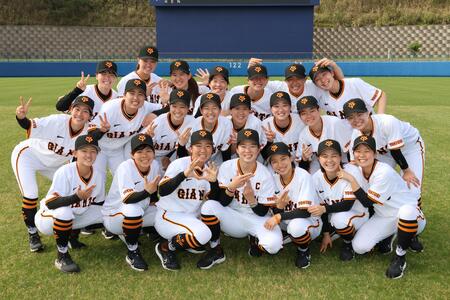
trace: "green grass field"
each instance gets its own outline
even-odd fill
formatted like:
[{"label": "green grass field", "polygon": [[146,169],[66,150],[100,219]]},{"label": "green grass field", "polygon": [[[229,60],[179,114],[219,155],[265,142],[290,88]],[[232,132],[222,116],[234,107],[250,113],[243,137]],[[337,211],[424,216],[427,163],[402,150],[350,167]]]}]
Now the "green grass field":
[{"label": "green grass field", "polygon": [[[323,255],[318,253],[318,243],[312,242],[312,266],[306,270],[299,270],[294,266],[295,250],[290,244],[278,255],[251,259],[247,254],[247,241],[223,237],[223,245],[228,258],[226,262],[205,272],[195,267],[198,256],[182,252],[179,257],[183,269],[176,273],[163,270],[154,251],[154,244],[143,238],[142,251],[149,265],[149,271],[141,273],[130,270],[124,259],[127,250],[121,241],[107,241],[98,233],[92,236],[80,238],[89,245],[87,249],[71,252],[72,256],[82,269],[81,274],[71,275],[62,274],[52,265],[55,258],[55,243],[52,236],[42,238],[47,248],[41,253],[30,253],[26,230],[21,217],[21,197],[10,165],[10,154],[15,145],[25,137],[24,131],[17,125],[14,117],[19,95],[34,96],[29,117],[44,116],[55,112],[54,104],[58,96],[68,92],[79,78],[0,78],[0,113],[3,117],[0,129],[1,149],[0,191],[1,195],[0,236],[0,294],[2,299],[55,298],[111,299],[116,298],[140,299],[145,298],[197,298],[201,299],[222,298],[234,299],[239,298],[315,298],[442,299],[449,298],[450,258],[449,227],[450,175],[449,137],[450,121],[450,78],[365,78],[369,82],[381,88],[388,94],[388,112],[403,120],[410,122],[419,129],[426,144],[426,165],[423,192],[424,211],[427,218],[427,227],[421,236],[426,250],[422,254],[409,253],[408,258],[408,267],[404,278],[396,281],[385,279],[384,274],[391,256],[382,256],[376,253],[360,256],[346,264],[338,259],[340,241],[335,242],[332,250]],[[40,198],[46,194],[49,184],[47,180],[40,178]],[[243,82],[242,78],[233,78],[232,84]]]}]

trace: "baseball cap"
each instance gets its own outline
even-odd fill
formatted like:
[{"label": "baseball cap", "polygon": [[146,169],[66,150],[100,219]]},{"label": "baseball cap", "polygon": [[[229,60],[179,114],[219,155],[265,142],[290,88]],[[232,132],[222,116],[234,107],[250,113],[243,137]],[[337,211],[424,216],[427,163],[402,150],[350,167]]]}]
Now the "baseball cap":
[{"label": "baseball cap", "polygon": [[271,155],[275,155],[277,154],[282,155],[286,155],[290,156],[291,155],[288,145],[282,142],[276,142],[271,145],[269,149],[268,147],[267,156],[270,157]]},{"label": "baseball cap", "polygon": [[190,69],[189,65],[186,61],[180,60],[179,60],[172,62],[170,65],[170,75],[173,71],[178,70],[179,70],[187,74],[190,74]]},{"label": "baseball cap", "polygon": [[189,107],[191,99],[191,96],[189,92],[185,90],[179,89],[173,89],[170,94],[169,101],[170,104],[173,104],[177,102],[180,102],[184,104]]},{"label": "baseball cap", "polygon": [[318,73],[326,71],[330,71],[330,72],[334,69],[330,66],[320,66],[314,65],[311,69],[309,73],[309,76],[314,83],[315,77],[316,77]]},{"label": "baseball cap", "polygon": [[365,135],[361,135],[354,140],[352,150],[354,151],[359,145],[363,144],[367,146],[374,152],[376,152],[376,142],[374,138],[370,136]]},{"label": "baseball cap", "polygon": [[89,135],[82,135],[77,138],[75,142],[75,150],[79,150],[85,147],[90,146],[96,148],[97,152],[100,151],[100,148],[99,148],[97,139],[88,134]]},{"label": "baseball cap", "polygon": [[306,71],[304,66],[300,64],[292,64],[288,66],[287,66],[285,70],[285,79],[287,79],[291,77],[306,78]]},{"label": "baseball cap", "polygon": [[340,156],[342,152],[341,150],[340,143],[335,140],[329,139],[327,139],[319,143],[318,147],[318,151],[317,152],[319,157],[322,152],[323,152],[330,149],[336,151]]},{"label": "baseball cap", "polygon": [[159,56],[157,48],[153,46],[145,46],[141,48],[139,52],[138,58],[144,59],[147,58],[153,59],[154,61],[158,61],[158,58]]},{"label": "baseball cap", "polygon": [[133,89],[137,89],[135,88],[141,89],[146,95],[146,89],[147,91],[146,85],[144,81],[139,79],[131,79],[126,83],[125,88],[125,93]]},{"label": "baseball cap", "polygon": [[240,130],[237,135],[237,145],[238,145],[242,142],[247,141],[251,141],[255,143],[255,144],[259,146],[260,145],[259,140],[259,136],[258,132],[252,129],[245,128],[245,129]]},{"label": "baseball cap", "polygon": [[362,99],[358,98],[354,98],[349,100],[344,104],[343,111],[346,118],[348,118],[351,114],[356,113],[363,113],[368,111],[365,103]]},{"label": "baseball cap", "polygon": [[208,131],[202,129],[194,132],[191,135],[191,145],[193,145],[203,140],[205,140],[213,144],[213,140],[212,133]]},{"label": "baseball cap", "polygon": [[209,82],[211,82],[214,77],[215,76],[220,74],[229,85],[229,73],[228,69],[222,66],[217,66],[210,70]]},{"label": "baseball cap", "polygon": [[301,110],[308,108],[319,108],[318,102],[316,98],[313,96],[305,96],[298,100],[296,105],[297,107],[297,111],[300,112],[301,112]]},{"label": "baseball cap", "polygon": [[206,104],[211,102],[215,104],[220,108],[221,108],[221,100],[219,95],[214,93],[206,93],[201,96],[200,103],[200,108],[201,108]]},{"label": "baseball cap", "polygon": [[110,72],[116,76],[117,76],[117,64],[111,61],[107,60],[105,61],[101,61],[97,63],[96,69],[96,73],[109,72]]},{"label": "baseball cap", "polygon": [[238,94],[233,94],[230,100],[230,109],[232,109],[240,105],[244,105],[251,109],[251,101],[250,97],[246,94],[242,93],[236,93]]},{"label": "baseball cap", "polygon": [[134,153],[140,146],[144,145],[149,146],[154,152],[154,148],[153,141],[150,135],[145,134],[143,133],[139,133],[141,134],[134,135],[131,140],[131,152]]},{"label": "baseball cap", "polygon": [[288,93],[282,91],[278,91],[278,92],[273,93],[270,98],[270,107],[274,106],[275,105],[280,101],[284,101],[291,105],[291,99]]},{"label": "baseball cap", "polygon": [[258,64],[251,66],[247,69],[248,79],[253,79],[257,77],[261,77],[268,78],[267,68],[264,65]]},{"label": "baseball cap", "polygon": [[93,114],[93,110],[95,103],[90,97],[86,96],[77,96],[72,103],[72,107],[79,105],[84,105],[88,107],[91,115]]}]

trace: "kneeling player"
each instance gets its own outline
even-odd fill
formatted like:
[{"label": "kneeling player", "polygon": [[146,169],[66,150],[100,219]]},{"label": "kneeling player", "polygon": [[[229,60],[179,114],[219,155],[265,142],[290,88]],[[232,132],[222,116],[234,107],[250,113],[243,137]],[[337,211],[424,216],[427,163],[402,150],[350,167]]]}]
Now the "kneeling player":
[{"label": "kneeling player", "polygon": [[38,229],[43,234],[55,236],[58,254],[55,264],[56,268],[64,272],[71,273],[80,271],[78,265],[72,260],[68,250],[68,245],[69,239],[72,229],[79,229],[94,224],[102,223],[101,204],[104,200],[104,184],[105,180],[102,172],[97,171],[93,166],[99,150],[97,141],[88,135],[81,135],[75,142],[75,150],[74,155],[77,159],[76,161],[65,165],[58,169],[55,173],[51,187],[47,195],[41,202],[41,206],[35,217],[35,222]]},{"label": "kneeling player", "polygon": [[410,246],[413,238],[424,230],[426,221],[422,211],[417,205],[417,196],[413,191],[409,190],[404,180],[392,167],[376,160],[376,143],[374,137],[363,135],[355,139],[353,143],[353,150],[355,161],[368,183],[367,191],[363,190],[353,176],[343,169],[338,176],[350,182],[354,193],[358,200],[366,207],[373,206],[375,213],[357,232],[352,242],[355,253],[362,254],[369,252],[377,243],[397,232],[397,243],[396,254],[386,272],[387,277],[396,279],[403,276],[403,272],[406,267],[406,251]]},{"label": "kneeling player", "polygon": [[361,174],[356,166],[349,164],[342,166],[342,151],[339,143],[334,140],[328,139],[321,142],[318,146],[318,153],[320,168],[313,176],[313,179],[316,190],[323,205],[313,206],[307,209],[313,216],[321,216],[324,223],[323,237],[321,251],[325,252],[328,246],[332,245],[330,234],[332,227],[342,237],[343,243],[340,254],[340,260],[347,261],[354,259],[354,252],[351,243],[356,231],[368,220],[369,215],[367,211],[356,198],[349,182],[338,177],[338,175],[342,168],[354,176],[360,184],[363,180]]},{"label": "kneeling player", "polygon": [[157,191],[157,187],[160,177],[160,167],[158,163],[154,158],[155,157],[152,138],[145,134],[138,134],[131,139],[131,158],[120,164],[114,176],[109,193],[102,208],[105,228],[110,232],[117,235],[123,235],[128,249],[128,253],[126,257],[126,261],[134,270],[141,271],[147,270],[148,266],[140,253],[139,248],[138,239],[142,228],[153,226],[156,212],[156,206],[150,204],[158,201]]},{"label": "kneeling player", "polygon": [[237,151],[239,158],[224,162],[219,169],[218,179],[220,187],[219,197],[214,200],[205,202],[201,209],[202,221],[210,228],[212,235],[210,244],[211,248],[200,260],[197,265],[200,269],[207,269],[225,260],[225,255],[220,244],[220,230],[232,237],[239,238],[249,237],[250,241],[249,256],[261,256],[263,250],[271,254],[276,254],[282,247],[282,234],[280,229],[277,225],[271,230],[265,228],[264,223],[270,218],[267,214],[269,209],[268,205],[275,192],[273,177],[266,167],[257,161],[260,150],[259,134],[255,131],[250,129],[242,129],[237,136]]},{"label": "kneeling player", "polygon": [[160,200],[156,203],[158,208],[155,220],[155,228],[160,235],[167,240],[154,246],[156,253],[160,259],[164,269],[171,270],[181,269],[175,257],[175,250],[188,249],[197,250],[207,243],[211,237],[211,233],[208,227],[198,218],[203,200],[217,193],[218,187],[216,166],[212,162],[206,167],[206,162],[210,159],[213,151],[213,138],[211,133],[205,130],[200,130],[192,133],[190,150],[191,156],[180,158],[171,163],[159,185]]},{"label": "kneeling player", "polygon": [[312,240],[319,236],[322,227],[322,223],[319,217],[311,216],[307,209],[318,202],[311,175],[307,172],[299,167],[295,167],[289,147],[285,143],[277,142],[272,145],[268,151],[271,166],[276,173],[275,177],[276,191],[275,193],[280,195],[276,201],[276,208],[272,209],[275,215],[265,222],[265,227],[270,230],[275,227],[276,224],[280,224],[281,228],[287,231],[293,242],[298,247],[297,256],[295,263],[296,266],[304,269],[310,267],[310,258],[309,245]]}]

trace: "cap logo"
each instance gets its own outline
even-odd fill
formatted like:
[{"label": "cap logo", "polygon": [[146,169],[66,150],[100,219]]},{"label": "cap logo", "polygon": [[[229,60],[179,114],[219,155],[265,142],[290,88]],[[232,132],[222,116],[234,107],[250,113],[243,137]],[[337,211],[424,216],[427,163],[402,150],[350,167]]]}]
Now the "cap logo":
[{"label": "cap logo", "polygon": [[302,98],[300,101],[301,103],[305,105],[308,101],[308,99],[306,98]]},{"label": "cap logo", "polygon": [[279,98],[282,98],[283,97],[283,93],[281,92],[279,92],[275,95]]},{"label": "cap logo", "polygon": [[329,147],[333,145],[333,142],[329,140],[325,142],[325,144],[328,148]]},{"label": "cap logo", "polygon": [[86,136],[85,141],[89,143],[92,143],[93,142],[93,138],[90,136]]},{"label": "cap logo", "polygon": [[182,62],[176,61],[174,64],[176,68],[177,66],[177,68],[180,67],[181,63]]},{"label": "cap logo", "polygon": [[293,65],[288,69],[292,72],[293,72],[297,70],[297,67],[294,65]]},{"label": "cap logo", "polygon": [[147,48],[147,52],[148,54],[152,54],[154,51],[154,49],[152,48]]},{"label": "cap logo", "polygon": [[83,97],[82,96],[81,101],[86,103],[87,102],[89,101],[88,97]]},{"label": "cap logo", "polygon": [[223,68],[221,67],[216,67],[216,71],[218,72],[222,72],[223,70]]},{"label": "cap logo", "polygon": [[208,93],[206,96],[207,99],[211,99],[215,96],[211,93]]},{"label": "cap logo", "polygon": [[207,132],[203,130],[201,130],[200,132],[199,130],[199,134],[201,137],[205,137],[207,134]]},{"label": "cap logo", "polygon": [[258,73],[262,71],[262,68],[258,66],[253,69]]},{"label": "cap logo", "polygon": [[318,66],[314,66],[312,69],[312,72],[317,72],[318,70]]},{"label": "cap logo", "polygon": [[272,152],[276,152],[276,151],[278,148],[278,146],[276,145],[272,145],[270,149],[271,149]]},{"label": "cap logo", "polygon": [[138,138],[141,142],[145,141],[146,139],[145,135],[139,135]]},{"label": "cap logo", "polygon": [[361,136],[360,139],[360,140],[365,142],[366,141],[368,140],[368,137],[364,135],[365,136]]},{"label": "cap logo", "polygon": [[104,63],[106,64],[104,65],[108,68],[111,68],[113,66],[112,62],[108,61]]},{"label": "cap logo", "polygon": [[134,84],[137,86],[141,84],[141,81],[137,79],[135,81],[134,79]]},{"label": "cap logo", "polygon": [[182,91],[178,91],[177,94],[178,97],[180,98],[184,96],[184,92]]},{"label": "cap logo", "polygon": [[246,97],[243,95],[242,95],[238,97],[238,100],[242,102],[246,100]]},{"label": "cap logo", "polygon": [[252,135],[252,132],[248,130],[246,130],[245,132],[244,130],[244,134],[247,138],[248,137]]},{"label": "cap logo", "polygon": [[350,102],[346,105],[351,109],[353,109],[355,107],[356,103],[353,101]]}]

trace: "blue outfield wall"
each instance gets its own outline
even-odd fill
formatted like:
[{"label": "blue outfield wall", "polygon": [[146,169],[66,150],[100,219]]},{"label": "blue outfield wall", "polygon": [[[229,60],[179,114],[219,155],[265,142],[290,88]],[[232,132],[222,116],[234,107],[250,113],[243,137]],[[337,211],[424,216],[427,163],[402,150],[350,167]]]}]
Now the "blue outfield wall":
[{"label": "blue outfield wall", "polygon": [[[381,62],[374,61],[370,62],[338,62],[345,75],[350,77],[357,76],[404,76],[425,77],[429,76],[438,77],[450,77],[450,61],[418,61],[396,62]],[[80,76],[81,71],[91,75],[95,74],[96,62],[0,62],[0,77],[75,77]],[[224,61],[218,62],[211,61],[209,62],[190,62],[191,70],[194,74],[197,68],[212,68],[218,65],[221,65],[229,69],[231,76],[246,76],[247,61],[232,61],[228,62]],[[267,61],[263,63],[267,66],[270,76],[283,76],[285,67],[290,63],[286,62],[273,62]],[[118,62],[119,75],[122,76],[134,70],[136,66],[136,62]],[[169,62],[160,62],[157,67],[155,73],[161,76],[169,76]],[[312,66],[312,62],[304,62],[307,73]]]}]

